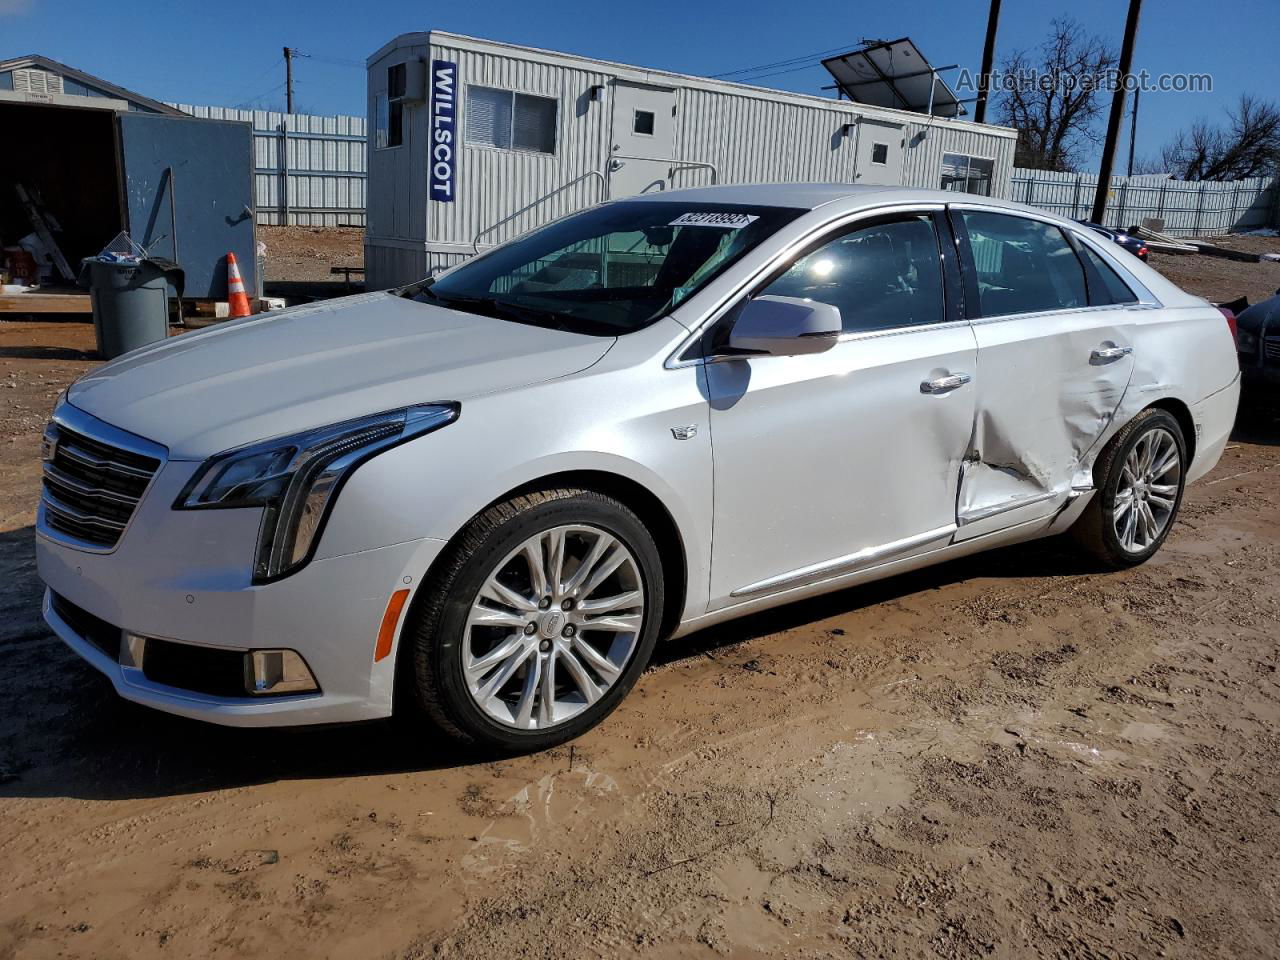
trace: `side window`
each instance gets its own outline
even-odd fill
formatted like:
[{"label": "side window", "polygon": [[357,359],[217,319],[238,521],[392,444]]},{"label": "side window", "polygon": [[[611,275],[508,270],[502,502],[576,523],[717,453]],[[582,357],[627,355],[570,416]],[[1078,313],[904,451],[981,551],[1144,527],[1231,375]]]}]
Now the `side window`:
[{"label": "side window", "polygon": [[519,93],[502,89],[470,85],[467,89],[465,131],[466,143],[517,151],[550,154],[555,152],[556,136],[557,102],[549,98]]},{"label": "side window", "polygon": [[1139,298],[1110,265],[1084,242],[1079,242],[1079,247],[1081,255],[1090,267],[1089,286],[1089,305],[1125,304],[1138,302]]},{"label": "side window", "polygon": [[787,271],[768,285],[760,294],[812,299],[838,307],[845,332],[861,332],[944,322],[945,314],[939,247],[932,217],[925,214],[905,219],[875,224],[846,233],[798,259]]},{"label": "side window", "polygon": [[971,211],[961,211],[977,276],[980,314],[986,317],[1084,307],[1088,302],[1084,270],[1074,251],[1060,229],[1044,222],[1011,215]]}]

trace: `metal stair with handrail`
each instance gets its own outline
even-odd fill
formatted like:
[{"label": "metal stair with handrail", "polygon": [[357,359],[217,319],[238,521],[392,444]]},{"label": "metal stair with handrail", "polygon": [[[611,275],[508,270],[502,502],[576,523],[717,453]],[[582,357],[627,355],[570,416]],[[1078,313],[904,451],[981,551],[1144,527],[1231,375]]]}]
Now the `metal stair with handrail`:
[{"label": "metal stair with handrail", "polygon": [[[481,239],[532,210],[548,200],[579,184],[591,179],[598,179],[601,185],[602,199],[609,199],[609,184],[607,174],[598,170],[589,170],[552,190],[482,230],[475,235],[472,246],[475,254],[479,253],[479,246]],[[617,160],[646,160],[672,164],[666,175],[669,181],[678,171],[688,169],[707,169],[711,175],[711,185],[717,185],[719,180],[718,170],[715,165],[707,162],[678,160],[673,158],[657,158],[615,154],[610,159],[611,164]]]}]

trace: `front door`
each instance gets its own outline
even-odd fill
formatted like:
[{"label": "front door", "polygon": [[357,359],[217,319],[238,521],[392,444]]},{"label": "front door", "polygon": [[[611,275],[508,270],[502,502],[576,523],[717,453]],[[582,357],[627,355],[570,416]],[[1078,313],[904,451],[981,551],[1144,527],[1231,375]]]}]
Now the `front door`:
[{"label": "front door", "polygon": [[[1091,478],[1081,465],[1112,420],[1132,376],[1132,317],[1121,294],[1108,295],[1098,269],[1111,269],[1082,260],[1060,228],[1044,221],[986,210],[958,208],[952,212],[974,283],[966,298],[978,343],[977,415],[972,446],[964,465],[958,508],[959,540],[1052,515],[1072,494],[1073,487],[1089,487]],[[1125,285],[1112,273],[1121,291]]]},{"label": "front door", "polygon": [[833,578],[948,543],[954,531],[957,479],[972,430],[976,347],[972,330],[946,298],[937,220],[931,212],[861,223],[821,242],[753,293],[823,300],[840,309],[844,335],[825,353],[788,357],[713,358],[706,364],[715,482],[711,606],[717,608]]},{"label": "front door", "polygon": [[900,125],[864,118],[858,123],[855,182],[861,185],[900,185],[902,181],[904,127]]},{"label": "front door", "polygon": [[609,166],[609,196],[616,198],[668,189],[675,146],[675,90],[616,81],[614,85],[611,144]]}]

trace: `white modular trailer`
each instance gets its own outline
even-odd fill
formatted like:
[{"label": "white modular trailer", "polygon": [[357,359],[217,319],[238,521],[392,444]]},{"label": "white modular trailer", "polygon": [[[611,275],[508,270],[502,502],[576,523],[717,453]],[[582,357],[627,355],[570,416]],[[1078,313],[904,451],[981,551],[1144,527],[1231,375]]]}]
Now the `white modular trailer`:
[{"label": "white modular trailer", "polygon": [[604,199],[664,189],[720,183],[803,182],[886,183],[1007,195],[1017,134],[1011,129],[630,66],[567,54],[434,31],[399,35],[368,59],[369,155],[365,263],[370,290],[410,282],[453,265],[489,245]]}]

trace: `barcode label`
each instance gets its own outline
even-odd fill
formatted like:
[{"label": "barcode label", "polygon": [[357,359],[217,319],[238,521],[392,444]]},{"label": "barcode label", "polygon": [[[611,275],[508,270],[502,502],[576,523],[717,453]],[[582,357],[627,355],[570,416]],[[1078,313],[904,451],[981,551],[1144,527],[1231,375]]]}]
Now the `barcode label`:
[{"label": "barcode label", "polygon": [[691,212],[683,215],[672,221],[669,225],[674,227],[679,226],[688,226],[713,227],[725,229],[742,229],[759,218],[757,216],[728,212]]}]

